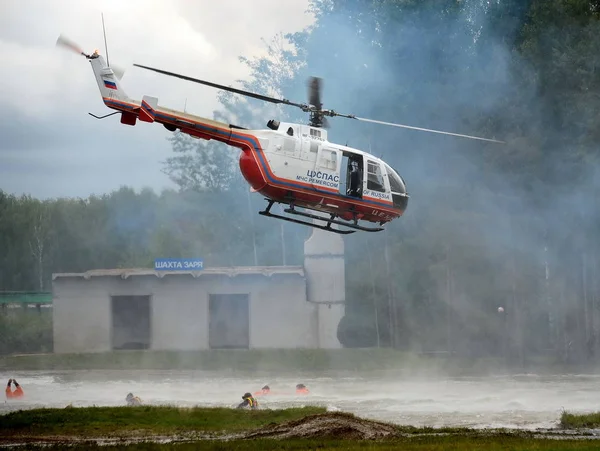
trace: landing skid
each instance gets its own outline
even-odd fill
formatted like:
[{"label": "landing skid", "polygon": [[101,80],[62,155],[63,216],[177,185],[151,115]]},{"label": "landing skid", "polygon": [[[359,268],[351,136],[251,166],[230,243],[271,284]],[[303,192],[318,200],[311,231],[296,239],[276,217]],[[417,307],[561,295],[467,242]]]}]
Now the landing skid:
[{"label": "landing skid", "polygon": [[[336,215],[331,214],[329,219],[316,215],[295,210],[293,204],[284,210],[287,213],[301,216],[327,223],[327,225],[321,225],[306,221],[272,213],[270,211],[275,201],[267,199],[268,205],[264,211],[259,211],[260,216],[261,215],[299,224],[310,226],[316,228],[330,232],[341,234],[351,234],[357,231],[376,232],[383,231],[383,228],[373,228],[365,227],[336,219]],[[355,230],[338,230],[331,227],[332,224],[335,224]]]}]

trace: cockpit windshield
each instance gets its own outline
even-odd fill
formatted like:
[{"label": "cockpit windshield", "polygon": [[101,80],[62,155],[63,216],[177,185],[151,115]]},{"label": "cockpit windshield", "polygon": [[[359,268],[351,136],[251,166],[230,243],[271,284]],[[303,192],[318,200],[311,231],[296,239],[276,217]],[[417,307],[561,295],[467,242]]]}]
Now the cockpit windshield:
[{"label": "cockpit windshield", "polygon": [[402,179],[397,172],[388,165],[384,163],[387,172],[391,190],[394,193],[406,194],[406,189],[405,184]]}]

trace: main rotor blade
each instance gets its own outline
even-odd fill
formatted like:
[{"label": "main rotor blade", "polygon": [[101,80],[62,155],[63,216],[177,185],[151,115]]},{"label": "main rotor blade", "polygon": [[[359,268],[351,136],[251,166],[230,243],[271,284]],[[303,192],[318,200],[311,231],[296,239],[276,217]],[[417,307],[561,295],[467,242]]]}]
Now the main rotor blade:
[{"label": "main rotor blade", "polygon": [[400,124],[386,122],[353,116],[350,116],[355,119],[368,122],[381,124],[410,129],[448,135],[479,140],[491,142],[501,143],[505,144],[507,142],[498,140],[479,137],[468,135],[447,132],[436,130],[417,127]]},{"label": "main rotor blade", "polygon": [[278,104],[284,104],[301,108],[305,108],[307,106],[291,102],[285,99],[278,99],[254,93],[247,91],[226,86],[183,75],[154,68],[138,64],[133,64],[134,66],[149,70],[166,75],[202,84],[219,89],[220,89],[254,98],[260,100]]}]

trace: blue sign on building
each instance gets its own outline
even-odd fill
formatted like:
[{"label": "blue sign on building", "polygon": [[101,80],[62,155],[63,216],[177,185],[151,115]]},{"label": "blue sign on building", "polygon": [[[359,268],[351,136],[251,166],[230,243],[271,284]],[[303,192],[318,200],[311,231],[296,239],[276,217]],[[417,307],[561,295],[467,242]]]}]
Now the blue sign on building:
[{"label": "blue sign on building", "polygon": [[170,271],[187,270],[194,271],[203,269],[203,259],[178,259],[165,258],[161,259],[155,259],[155,270],[160,271]]}]

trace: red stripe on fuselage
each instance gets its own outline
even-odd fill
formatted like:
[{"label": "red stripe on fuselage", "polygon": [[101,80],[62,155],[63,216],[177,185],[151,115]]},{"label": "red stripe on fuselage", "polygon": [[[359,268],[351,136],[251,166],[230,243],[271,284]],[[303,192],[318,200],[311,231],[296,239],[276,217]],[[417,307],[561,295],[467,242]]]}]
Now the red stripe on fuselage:
[{"label": "red stripe on fuselage", "polygon": [[[216,140],[230,144],[249,152],[253,157],[263,177],[263,180],[267,186],[271,183],[265,173],[265,169],[273,179],[283,184],[275,187],[286,191],[295,191],[314,196],[334,200],[338,203],[343,203],[356,204],[365,208],[378,209],[387,213],[391,216],[398,217],[402,215],[403,211],[393,208],[393,203],[386,200],[371,198],[376,204],[365,202],[360,199],[353,199],[350,201],[339,195],[330,196],[328,193],[338,193],[337,190],[329,188],[322,191],[323,187],[319,187],[318,192],[311,184],[295,180],[286,179],[276,176],[272,171],[269,165],[259,140],[256,136],[245,133],[238,129],[225,128],[205,123],[182,116],[179,116],[167,111],[159,109],[154,110],[155,116],[155,122],[164,123],[165,121],[159,117],[157,121],[156,115],[160,114],[168,117],[173,120],[167,122],[179,127],[185,126],[180,122],[192,125],[200,125],[218,130],[226,134],[222,135],[215,133],[213,135],[208,131],[202,131],[207,135],[211,136]],[[122,104],[125,111],[137,110],[141,110],[140,105],[119,100],[103,97],[104,102],[109,108],[120,110],[122,109],[111,105],[108,103]],[[254,140],[265,158],[264,165],[260,160],[247,141],[236,138],[233,133],[237,135],[249,138]],[[291,183],[308,187],[308,189],[299,187],[297,188],[286,186],[285,183]],[[264,189],[264,185],[260,190],[256,186],[252,186],[259,191]],[[389,204],[389,207],[385,205],[381,205],[382,203]]]}]

